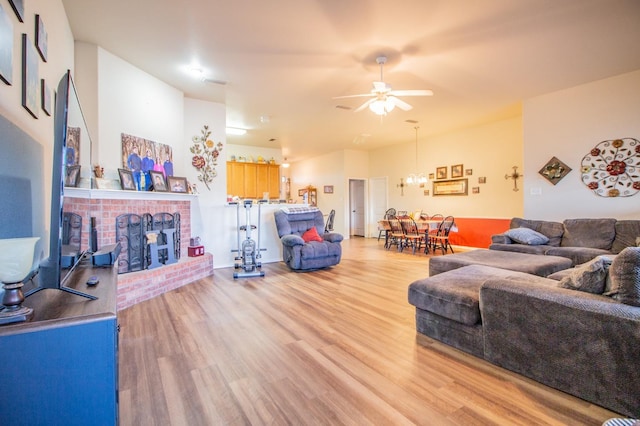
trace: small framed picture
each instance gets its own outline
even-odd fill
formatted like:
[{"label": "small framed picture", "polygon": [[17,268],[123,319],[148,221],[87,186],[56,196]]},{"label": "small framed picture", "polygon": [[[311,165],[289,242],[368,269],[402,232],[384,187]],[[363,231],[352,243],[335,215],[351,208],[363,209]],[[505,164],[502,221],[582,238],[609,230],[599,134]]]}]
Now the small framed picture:
[{"label": "small framed picture", "polygon": [[334,186],[332,185],[325,185],[324,188],[324,193],[331,194],[335,193],[334,192]]},{"label": "small framed picture", "polygon": [[118,169],[120,180],[121,185],[121,189],[126,190],[136,190],[136,186],[134,180],[133,174],[130,170],[124,169]]},{"label": "small framed picture", "polygon": [[40,83],[38,67],[39,59],[34,47],[26,33],[22,35],[23,50],[22,65],[22,105],[34,118],[38,119],[38,111],[40,104],[39,93]]},{"label": "small framed picture", "polygon": [[463,165],[461,164],[457,164],[459,165],[452,165],[451,168],[451,177],[454,178],[459,178],[463,176]]},{"label": "small framed picture", "polygon": [[79,182],[80,176],[80,171],[81,165],[75,165],[66,167],[65,184],[66,187],[77,187]]},{"label": "small framed picture", "polygon": [[46,115],[51,116],[51,92],[49,87],[45,80],[46,79],[41,79],[41,92],[42,104],[41,106]]},{"label": "small framed picture", "polygon": [[436,168],[436,179],[446,179],[447,177],[447,168],[445,165],[444,167],[440,167]]},{"label": "small framed picture", "polygon": [[480,188],[478,187],[472,187],[472,193],[475,194],[479,194],[480,190]]},{"label": "small framed picture", "polygon": [[424,197],[425,196],[429,196],[430,195],[430,191],[429,189],[425,189],[423,192]]},{"label": "small framed picture", "polygon": [[430,180],[434,180],[434,175],[435,177],[434,173],[429,173],[428,175],[428,179]]},{"label": "small framed picture", "polygon": [[481,184],[485,184],[486,182],[486,177],[479,177],[478,179],[478,183]]},{"label": "small framed picture", "polygon": [[472,169],[466,169],[465,171],[465,175],[470,176],[474,173],[473,172]]},{"label": "small framed picture", "polygon": [[304,195],[307,191],[307,189],[299,189],[298,192],[298,196],[300,197],[304,196]]},{"label": "small framed picture", "polygon": [[168,190],[163,173],[158,171],[150,171],[151,178],[154,191],[159,192],[167,192]]},{"label": "small framed picture", "polygon": [[48,43],[48,36],[44,24],[40,15],[36,13],[36,26],[35,30],[36,40],[36,47],[43,61],[47,63]]},{"label": "small framed picture", "polygon": [[188,186],[186,177],[181,177],[169,176],[167,179],[167,184],[170,192],[177,193],[187,193]]}]

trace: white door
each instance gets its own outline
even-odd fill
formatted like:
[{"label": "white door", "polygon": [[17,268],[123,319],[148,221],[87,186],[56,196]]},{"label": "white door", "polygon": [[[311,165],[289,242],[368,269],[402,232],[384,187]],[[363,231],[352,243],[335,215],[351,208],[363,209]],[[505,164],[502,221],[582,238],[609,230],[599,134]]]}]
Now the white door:
[{"label": "white door", "polygon": [[369,179],[369,199],[370,211],[369,228],[368,237],[377,237],[379,234],[377,223],[383,218],[386,212],[388,203],[387,196],[387,177],[377,177]]},{"label": "white door", "polygon": [[359,180],[351,179],[349,182],[349,195],[350,217],[350,236],[365,236],[365,194],[364,192],[365,184],[364,180]]}]

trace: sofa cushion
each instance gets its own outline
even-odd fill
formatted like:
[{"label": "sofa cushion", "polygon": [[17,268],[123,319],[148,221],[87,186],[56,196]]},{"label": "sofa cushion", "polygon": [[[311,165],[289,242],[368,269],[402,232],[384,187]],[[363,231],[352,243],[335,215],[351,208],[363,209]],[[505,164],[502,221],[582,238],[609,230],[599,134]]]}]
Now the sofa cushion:
[{"label": "sofa cushion", "polygon": [[640,220],[618,220],[615,225],[615,229],[616,235],[612,245],[611,250],[614,253],[620,253],[625,247],[632,247],[637,245],[636,240],[640,235]]},{"label": "sofa cushion", "polygon": [[513,228],[503,233],[511,239],[518,243],[522,244],[531,245],[541,245],[546,244],[550,241],[548,237],[532,229],[524,227],[517,228]]},{"label": "sofa cushion", "polygon": [[516,244],[510,243],[504,244],[498,243],[494,243],[489,246],[490,251],[491,250],[506,251],[522,253],[544,255],[549,248],[552,248],[552,246],[546,245],[536,245]]},{"label": "sofa cushion", "polygon": [[564,257],[572,260],[572,266],[580,265],[587,262],[600,255],[608,255],[613,254],[608,250],[586,247],[551,247],[544,254],[549,255]]},{"label": "sofa cushion", "polygon": [[595,294],[603,294],[608,270],[612,262],[612,258],[605,256],[599,256],[591,260],[572,269],[558,284],[559,287],[588,292]]},{"label": "sofa cushion", "polygon": [[614,259],[609,269],[610,283],[610,287],[605,295],[610,296],[622,303],[635,306],[640,306],[640,247],[628,247],[621,251]]},{"label": "sofa cushion", "polygon": [[530,220],[514,217],[511,221],[510,228],[526,227],[534,230],[548,237],[549,239],[548,245],[553,246],[560,246],[564,231],[564,227],[562,223],[549,221],[535,220]]},{"label": "sofa cushion", "polygon": [[528,280],[538,278],[529,274],[481,265],[470,265],[430,277],[415,281],[409,287],[408,299],[410,303],[418,308],[467,325],[473,325],[480,322],[479,294],[482,285],[488,278],[516,278],[520,280]]},{"label": "sofa cushion", "polygon": [[568,219],[563,222],[564,230],[561,246],[566,247],[586,247],[606,250],[610,250],[615,236],[615,227],[616,219],[602,218],[604,219]]}]

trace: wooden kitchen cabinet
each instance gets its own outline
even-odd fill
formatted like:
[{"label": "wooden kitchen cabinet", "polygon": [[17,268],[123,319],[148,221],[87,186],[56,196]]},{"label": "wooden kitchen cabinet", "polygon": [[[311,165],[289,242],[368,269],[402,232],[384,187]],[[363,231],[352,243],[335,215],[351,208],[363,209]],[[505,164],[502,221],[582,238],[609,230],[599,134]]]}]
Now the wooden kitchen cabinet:
[{"label": "wooden kitchen cabinet", "polygon": [[229,161],[227,164],[227,193],[233,196],[238,196],[241,198],[252,198],[257,199],[262,198],[264,193],[268,191],[270,199],[278,199],[280,195],[280,166],[276,164],[258,163],[250,163]]}]

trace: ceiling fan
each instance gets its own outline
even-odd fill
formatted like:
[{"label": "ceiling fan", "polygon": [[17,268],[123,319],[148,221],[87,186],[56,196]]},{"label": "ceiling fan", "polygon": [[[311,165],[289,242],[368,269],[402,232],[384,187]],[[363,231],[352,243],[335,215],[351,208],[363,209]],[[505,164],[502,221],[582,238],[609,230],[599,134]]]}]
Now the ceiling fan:
[{"label": "ceiling fan", "polygon": [[383,81],[383,67],[387,60],[387,56],[378,56],[375,61],[380,65],[380,81],[373,81],[373,88],[369,94],[362,94],[333,97],[333,99],[338,99],[360,97],[369,97],[371,98],[354,110],[354,112],[358,112],[368,107],[373,112],[378,115],[384,115],[393,110],[396,106],[405,111],[411,110],[413,107],[406,102],[398,98],[398,96],[433,96],[432,90],[392,90],[391,86]]}]

